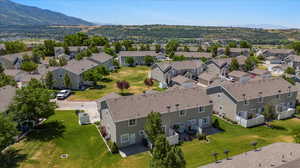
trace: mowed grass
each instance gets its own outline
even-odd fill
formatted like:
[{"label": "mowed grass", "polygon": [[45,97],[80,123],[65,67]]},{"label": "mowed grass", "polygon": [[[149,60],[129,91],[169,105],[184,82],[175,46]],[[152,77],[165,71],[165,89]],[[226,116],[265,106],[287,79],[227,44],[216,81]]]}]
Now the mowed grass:
[{"label": "mowed grass", "polygon": [[[124,159],[117,155],[110,154],[96,129],[94,125],[80,126],[78,123],[77,117],[74,111],[57,111],[55,115],[50,118],[45,124],[46,130],[36,131],[30,135],[27,139],[13,146],[21,153],[26,155],[26,159],[18,164],[23,168],[56,167],[77,168],[82,167],[87,168],[91,167],[108,168],[112,167],[123,168],[147,168],[149,164],[150,156],[147,152],[132,156]],[[188,168],[195,168],[215,161],[211,155],[214,152],[219,153],[218,159],[225,158],[224,150],[230,150],[230,156],[239,154],[253,149],[250,143],[256,141],[258,142],[258,147],[260,147],[277,142],[294,142],[294,135],[300,133],[300,119],[292,119],[272,122],[277,128],[273,129],[263,126],[252,128],[243,128],[239,126],[230,124],[219,119],[220,127],[225,130],[223,132],[208,136],[210,142],[207,143],[203,141],[195,140],[181,144],[180,146],[184,153]],[[60,154],[69,154],[69,158],[65,159],[60,158]]]},{"label": "mowed grass", "polygon": [[[84,168],[82,167],[90,168],[97,167],[101,168],[122,167],[127,168],[131,167],[135,168],[139,167],[140,158],[149,155],[146,153],[135,156],[133,158],[123,159],[118,155],[113,155],[108,151],[95,126],[91,125],[80,126],[76,115],[74,111],[57,111],[56,114],[43,124],[42,128],[30,134],[28,138],[13,146],[13,148],[19,150],[19,154],[26,155],[26,158],[23,162],[19,163],[19,167],[26,168],[50,168],[54,167],[61,168],[59,167],[70,168]],[[69,154],[68,158],[64,159],[59,158],[61,154]],[[134,162],[132,167],[130,161]],[[144,159],[141,161],[144,163]]]},{"label": "mowed grass", "polygon": [[69,100],[76,101],[80,101],[95,100],[100,98],[107,94],[114,92],[120,93],[120,90],[117,88],[116,83],[117,81],[124,80],[128,81],[130,85],[130,87],[128,90],[124,90],[124,93],[132,94],[136,94],[141,93],[144,91],[154,89],[159,90],[158,85],[156,81],[153,87],[149,87],[145,86],[144,81],[148,76],[148,74],[150,70],[150,68],[145,66],[138,66],[136,67],[122,67],[116,72],[111,73],[107,78],[112,80],[105,82],[100,82],[99,84],[103,85],[103,88],[99,89],[88,89],[84,91],[75,91],[73,95],[69,98]]}]

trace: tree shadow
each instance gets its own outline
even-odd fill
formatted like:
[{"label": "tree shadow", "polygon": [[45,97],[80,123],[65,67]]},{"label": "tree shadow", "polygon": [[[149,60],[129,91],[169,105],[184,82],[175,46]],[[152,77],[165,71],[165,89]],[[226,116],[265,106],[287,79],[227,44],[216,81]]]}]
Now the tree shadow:
[{"label": "tree shadow", "polygon": [[32,140],[45,141],[49,141],[56,138],[61,137],[62,137],[65,130],[65,127],[62,122],[56,121],[51,121],[53,122],[48,122],[38,126],[30,133],[27,136],[27,140]]},{"label": "tree shadow", "polygon": [[27,154],[20,154],[20,150],[12,149],[8,149],[8,150],[2,153],[0,151],[0,167],[3,168],[14,168],[19,167],[19,163],[27,159]]},{"label": "tree shadow", "polygon": [[109,78],[104,78],[100,81],[107,83],[114,81],[113,80]]},{"label": "tree shadow", "polygon": [[96,86],[92,86],[88,89],[103,89],[107,87],[104,85],[94,85]]},{"label": "tree shadow", "polygon": [[128,96],[135,95],[133,93],[118,93],[122,96]]}]

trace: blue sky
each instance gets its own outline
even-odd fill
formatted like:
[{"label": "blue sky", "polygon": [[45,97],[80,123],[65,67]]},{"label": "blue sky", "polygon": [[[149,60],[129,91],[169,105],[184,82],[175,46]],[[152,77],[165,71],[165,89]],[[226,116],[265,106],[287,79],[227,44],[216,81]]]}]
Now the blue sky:
[{"label": "blue sky", "polygon": [[283,26],[300,28],[300,24],[299,20],[300,14],[300,0],[12,0],[23,4],[35,6],[60,12],[72,16],[78,17],[90,21],[100,23],[123,24],[169,24],[192,25],[202,25],[217,26],[221,25],[225,26],[234,25],[263,24],[281,25]]}]

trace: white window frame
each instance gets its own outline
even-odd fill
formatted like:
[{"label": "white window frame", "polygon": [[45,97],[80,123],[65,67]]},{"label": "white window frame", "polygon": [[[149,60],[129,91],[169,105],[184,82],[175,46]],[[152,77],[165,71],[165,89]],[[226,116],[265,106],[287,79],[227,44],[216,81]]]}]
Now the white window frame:
[{"label": "white window frame", "polygon": [[[137,125],[137,119],[130,119],[129,121],[128,119],[128,125],[129,127],[133,127]],[[129,123],[133,120],[136,122],[134,123],[136,124],[132,125]]]},{"label": "white window frame", "polygon": [[[123,134],[120,136],[121,144],[125,144],[130,142],[130,137],[128,133],[127,134]],[[125,141],[124,142],[124,137],[127,137],[127,140]]]},{"label": "white window frame", "polygon": [[259,103],[263,103],[263,97],[259,97],[257,101]]},{"label": "white window frame", "polygon": [[[184,110],[180,110],[179,112],[179,116],[182,117],[186,116],[186,111]],[[184,114],[181,113],[182,111],[183,113]]]},{"label": "white window frame", "polygon": [[205,112],[205,108],[202,106],[201,105],[198,109],[199,114],[200,113]]}]

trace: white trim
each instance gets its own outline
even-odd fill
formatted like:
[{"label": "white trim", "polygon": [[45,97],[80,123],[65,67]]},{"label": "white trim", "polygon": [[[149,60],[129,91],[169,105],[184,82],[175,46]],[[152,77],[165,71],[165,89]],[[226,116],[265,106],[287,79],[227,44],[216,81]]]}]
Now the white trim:
[{"label": "white trim", "polygon": [[205,107],[201,106],[199,107],[198,108],[198,112],[200,113],[205,112]]},{"label": "white trim", "polygon": [[[131,119],[129,120],[128,121],[128,125],[129,127],[133,127],[137,125],[137,119]],[[131,121],[135,120],[133,121],[135,121],[134,125],[131,125],[130,122]]]},{"label": "white trim", "polygon": [[[126,134],[122,134],[120,137],[121,144],[125,144],[129,142],[130,140],[129,134],[128,133]],[[127,139],[128,140],[124,141],[124,136],[126,140],[126,138],[127,136]]]},{"label": "white trim", "polygon": [[[180,110],[179,113],[179,117],[183,117],[186,116],[186,111],[184,110]],[[181,114],[181,112],[184,112],[184,114]]]}]

